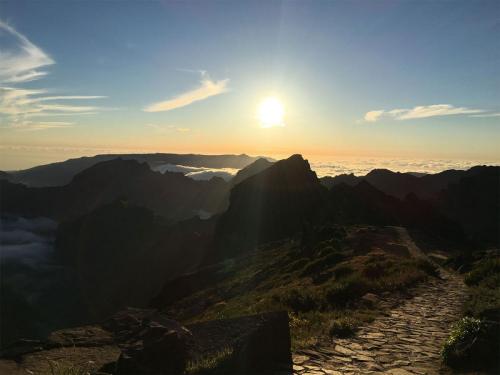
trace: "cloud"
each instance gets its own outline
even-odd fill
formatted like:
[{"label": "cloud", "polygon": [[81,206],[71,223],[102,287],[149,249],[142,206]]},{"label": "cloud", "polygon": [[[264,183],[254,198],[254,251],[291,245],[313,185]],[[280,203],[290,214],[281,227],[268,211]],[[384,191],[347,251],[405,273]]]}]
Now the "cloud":
[{"label": "cloud", "polygon": [[16,48],[0,48],[0,81],[13,83],[26,82],[41,78],[47,74],[46,72],[37,70],[38,69],[55,63],[51,57],[41,49],[35,45],[27,38],[5,22],[0,21],[0,35],[4,34],[13,41]]},{"label": "cloud", "polygon": [[484,110],[478,109],[472,109],[464,107],[455,107],[449,104],[434,104],[436,105],[421,106],[417,106],[411,109],[376,110],[367,112],[364,117],[365,121],[370,122],[375,122],[383,118],[388,118],[396,120],[406,120],[417,119],[441,116],[456,115],[475,114],[484,112]]},{"label": "cloud", "polygon": [[39,122],[27,121],[31,118],[38,117],[69,116],[94,114],[105,108],[92,105],[63,104],[59,101],[69,101],[95,100],[105,98],[105,96],[89,95],[55,95],[46,89],[17,88],[15,84],[24,83],[45,77],[49,73],[39,69],[55,64],[54,60],[40,48],[34,44],[26,37],[17,31],[10,25],[0,20],[0,122],[7,123],[7,128],[18,130],[43,130],[56,128],[69,127],[70,123],[64,122],[38,121]]},{"label": "cloud", "polygon": [[213,96],[219,95],[228,91],[228,87],[229,79],[225,79],[217,81],[212,81],[204,71],[201,72],[202,78],[199,87],[181,94],[173,98],[163,101],[154,103],[144,108],[144,112],[157,112],[168,111],[186,106],[198,101],[204,100]]},{"label": "cloud", "polygon": [[37,122],[27,121],[22,122],[13,124],[9,127],[16,130],[25,131],[36,131],[52,129],[71,128],[75,124],[72,122],[47,121]]},{"label": "cloud", "polygon": [[183,173],[186,176],[191,178],[195,180],[209,180],[214,177],[218,177],[222,178],[228,182],[238,171],[238,169],[230,168],[219,168],[199,167],[178,165],[166,163],[150,167],[152,170],[160,173],[173,172]]},{"label": "cloud", "polygon": [[364,119],[366,121],[370,122],[374,122],[378,120],[379,118],[384,112],[383,110],[376,110],[374,111],[370,111],[365,114]]},{"label": "cloud", "polygon": [[486,118],[493,117],[500,117],[500,113],[484,113],[486,114],[481,114],[471,115],[470,117]]}]

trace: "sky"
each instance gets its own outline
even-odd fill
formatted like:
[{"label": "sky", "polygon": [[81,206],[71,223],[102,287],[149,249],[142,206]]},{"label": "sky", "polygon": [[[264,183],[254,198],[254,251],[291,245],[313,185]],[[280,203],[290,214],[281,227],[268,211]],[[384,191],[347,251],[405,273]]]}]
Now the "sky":
[{"label": "sky", "polygon": [[[500,3],[496,1],[178,1],[117,2],[109,1],[4,1],[0,1],[0,169],[11,170],[78,156],[110,152],[245,153],[253,155],[279,156],[302,152],[306,157],[328,160],[349,157],[371,157],[500,161]],[[269,97],[280,103],[283,116],[275,126],[264,126],[258,106]]]}]

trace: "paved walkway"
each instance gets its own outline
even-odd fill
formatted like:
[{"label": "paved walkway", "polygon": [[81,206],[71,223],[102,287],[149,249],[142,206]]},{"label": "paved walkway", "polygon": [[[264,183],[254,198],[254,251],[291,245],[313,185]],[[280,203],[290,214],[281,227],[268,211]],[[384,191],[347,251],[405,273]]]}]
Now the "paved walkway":
[{"label": "paved walkway", "polygon": [[[421,374],[439,374],[447,371],[441,368],[440,351],[443,343],[448,336],[451,324],[460,316],[460,312],[467,290],[459,277],[441,270],[441,279],[432,279],[412,290],[414,297],[398,305],[394,300],[387,299],[380,302],[388,307],[387,314],[378,318],[373,322],[361,328],[352,339],[334,339],[331,345],[324,345],[294,353],[294,374],[309,375],[386,374],[398,375]],[[421,254],[420,250],[413,244],[412,250]],[[407,234],[403,228],[402,239]],[[407,239],[412,242],[408,235]]]}]

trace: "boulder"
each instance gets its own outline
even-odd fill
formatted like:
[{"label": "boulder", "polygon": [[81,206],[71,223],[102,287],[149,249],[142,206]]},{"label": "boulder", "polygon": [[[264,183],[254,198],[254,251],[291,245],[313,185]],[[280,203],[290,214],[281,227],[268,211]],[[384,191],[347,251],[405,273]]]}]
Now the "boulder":
[{"label": "boulder", "polygon": [[191,339],[191,332],[177,322],[168,318],[154,310],[128,308],[116,314],[105,322],[103,326],[113,333],[121,351],[120,357],[116,365],[116,374],[180,374],[184,371],[188,358],[188,344]]},{"label": "boulder", "polygon": [[286,311],[281,311],[229,319],[209,321],[187,326],[193,334],[193,345],[190,349],[192,358],[196,360],[216,357],[220,359],[217,365],[217,374],[263,374],[292,373],[292,360],[290,348],[291,344],[288,315]]}]

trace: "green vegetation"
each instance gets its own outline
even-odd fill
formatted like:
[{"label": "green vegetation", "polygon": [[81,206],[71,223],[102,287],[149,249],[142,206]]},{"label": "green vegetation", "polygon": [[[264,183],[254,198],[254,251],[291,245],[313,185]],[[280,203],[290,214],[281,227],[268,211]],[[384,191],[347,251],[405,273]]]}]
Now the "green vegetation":
[{"label": "green vegetation", "polygon": [[445,343],[442,350],[442,357],[445,363],[449,365],[455,364],[460,359],[467,355],[466,351],[469,349],[470,343],[474,341],[479,334],[482,326],[481,320],[470,317],[464,317],[453,326],[450,336]]},{"label": "green vegetation", "polygon": [[472,255],[470,262],[460,266],[468,270],[463,280],[469,288],[469,296],[464,305],[464,317],[453,326],[450,337],[443,346],[442,354],[443,362],[454,368],[471,369],[484,369],[500,371],[500,364],[498,360],[500,353],[500,256],[495,252],[479,252]]},{"label": "green vegetation", "polygon": [[464,279],[465,283],[470,287],[469,293],[469,297],[464,307],[464,314],[480,318],[485,317],[493,311],[500,311],[500,256],[493,253],[486,253],[478,260],[472,263],[471,270],[466,275]]},{"label": "green vegetation", "polygon": [[51,360],[49,360],[50,374],[53,375],[89,375],[90,371],[88,368],[79,366],[71,365]]},{"label": "green vegetation", "polygon": [[228,346],[217,352],[195,360],[188,362],[186,367],[185,374],[202,374],[209,373],[211,370],[220,368],[220,366],[232,356],[233,352],[233,348]]},{"label": "green vegetation", "polygon": [[[353,332],[360,323],[371,320],[378,313],[377,306],[368,306],[360,298],[367,293],[379,294],[408,288],[435,273],[435,269],[420,261],[386,252],[379,246],[367,250],[360,255],[349,246],[346,231],[337,231],[341,235],[315,243],[313,250],[304,251],[297,240],[287,240],[225,265],[225,270],[230,267],[227,277],[215,285],[209,285],[204,289],[179,301],[169,308],[170,314],[187,323],[215,319],[228,318],[270,311],[285,310],[289,312],[293,348],[304,347],[314,343],[317,339],[348,335]],[[388,239],[393,242],[395,237]]]}]

